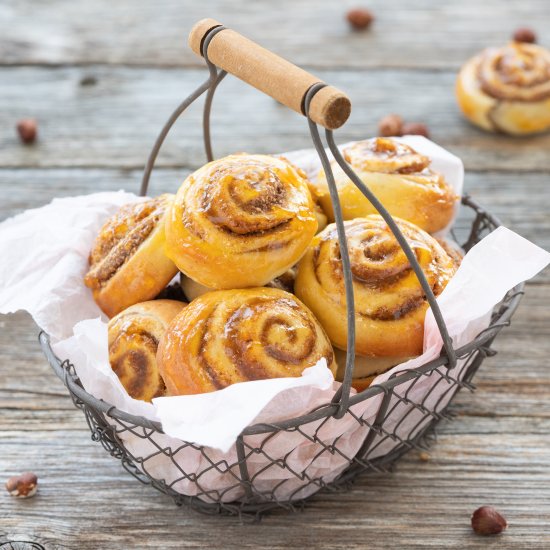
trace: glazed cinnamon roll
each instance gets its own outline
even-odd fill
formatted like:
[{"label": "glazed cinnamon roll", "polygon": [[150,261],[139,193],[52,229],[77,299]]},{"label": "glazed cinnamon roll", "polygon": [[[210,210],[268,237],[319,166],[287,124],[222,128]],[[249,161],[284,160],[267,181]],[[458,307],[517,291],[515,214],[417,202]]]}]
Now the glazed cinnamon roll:
[{"label": "glazed cinnamon roll", "polygon": [[[428,305],[419,282],[404,253],[391,231],[380,216],[373,215],[366,217],[344,222],[350,256],[356,311],[356,354],[374,357],[402,357],[418,355],[422,352],[424,318]],[[340,252],[335,224],[331,224],[325,230],[315,237],[299,264],[295,287],[296,294],[313,312],[322,324],[334,346],[346,350],[347,334],[345,292]],[[457,267],[455,262],[433,237],[409,222],[396,218],[397,223],[414,252],[435,295],[439,295],[455,272]]]},{"label": "glazed cinnamon roll", "polygon": [[210,292],[194,300],[172,322],[161,341],[157,356],[160,372],[165,382],[169,395],[198,394],[217,390],[238,382],[281,377],[299,377],[304,369],[314,365],[323,357],[334,374],[336,368],[331,345],[322,327],[309,310],[294,295],[270,287],[238,290]]},{"label": "glazed cinnamon roll", "polygon": [[175,264],[164,253],[165,241],[164,220],[168,207],[173,199],[173,195],[163,195],[143,202],[124,206],[102,227],[89,256],[90,268],[84,279],[85,285],[92,289],[95,301],[110,318],[132,304],[152,299],[160,293],[177,273]]},{"label": "glazed cinnamon roll", "polygon": [[317,228],[313,202],[308,187],[308,183],[291,164],[283,159],[262,155],[239,154],[229,156],[207,164],[188,177],[180,188],[166,221],[167,253],[183,273],[204,286],[217,289],[240,288],[264,285],[294,265],[304,252]]},{"label": "glazed cinnamon roll", "polygon": [[120,313],[110,320],[108,327],[109,359],[112,368],[131,397],[141,400],[148,401],[165,394],[165,386],[157,367],[156,355],[159,341],[172,319],[185,307],[186,303],[170,300],[154,300],[133,305]]},{"label": "glazed cinnamon roll", "polygon": [[456,91],[459,105],[466,117],[473,123],[486,130],[518,135],[535,133],[547,130],[550,126],[550,51],[538,45],[514,41],[503,48],[488,48],[465,63],[459,74],[456,85]]},{"label": "glazed cinnamon roll", "polygon": [[[456,202],[458,198],[442,174],[433,171],[430,167],[431,159],[416,152],[412,147],[389,138],[374,138],[354,143],[343,150],[343,156],[359,177],[382,203],[391,214],[409,221],[430,233],[443,229],[452,219]],[[376,209],[347,176],[337,163],[333,162],[332,167],[341,204],[344,219],[348,220],[377,213]],[[334,214],[325,173],[321,169],[315,185],[319,200],[330,221],[334,222]]]}]

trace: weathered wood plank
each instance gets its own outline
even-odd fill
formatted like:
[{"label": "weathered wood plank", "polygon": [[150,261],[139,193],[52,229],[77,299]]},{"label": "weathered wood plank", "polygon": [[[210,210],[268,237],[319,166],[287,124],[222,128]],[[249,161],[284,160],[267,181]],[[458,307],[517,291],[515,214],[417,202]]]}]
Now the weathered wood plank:
[{"label": "weathered wood plank", "polygon": [[225,2],[221,0],[182,3],[175,0],[148,2],[97,0],[93,2],[64,0],[46,3],[27,0],[7,0],[0,11],[0,63],[47,63],[51,64],[90,63],[178,66],[196,65],[201,63],[186,46],[186,37],[193,23],[204,17],[214,17],[298,64],[320,67],[403,67],[456,68],[468,57],[485,46],[503,44],[517,26],[528,25],[538,31],[543,44],[550,45],[547,29],[550,25],[550,15],[546,0],[531,0],[518,3],[495,0],[438,3],[428,0],[409,2],[402,0],[370,0],[367,4],[377,18],[368,33],[351,33],[344,18],[347,9],[355,6],[353,2],[329,2],[281,0],[275,6],[266,0]]},{"label": "weathered wood plank", "polygon": [[197,547],[220,548],[366,548],[441,548],[442,540],[448,548],[485,548],[488,542],[473,535],[468,524],[471,512],[480,505],[491,503],[507,517],[510,527],[505,534],[491,542],[501,548],[545,548],[550,542],[549,528],[545,520],[550,512],[550,501],[548,497],[550,448],[548,436],[516,435],[512,437],[442,435],[431,451],[431,461],[421,462],[415,453],[402,460],[394,475],[361,477],[349,492],[317,496],[301,514],[291,516],[281,513],[268,516],[260,525],[242,525],[234,518],[204,517],[185,509],[177,509],[169,499],[138,483],[84,433],[41,433],[37,432],[3,438],[0,471],[10,474],[21,468],[34,470],[40,477],[40,491],[33,500],[17,501],[6,496],[0,499],[0,533],[17,533],[31,540],[47,541],[47,548],[63,547],[84,549],[111,548],[176,548]]},{"label": "weathered wood plank", "polygon": [[[100,167],[137,168],[143,166],[156,135],[172,110],[205,76],[205,71],[196,69],[178,70],[141,69],[96,66],[84,68],[50,68],[24,67],[0,69],[0,103],[10,107],[0,111],[0,167]],[[455,76],[453,72],[444,72],[378,69],[369,71],[322,71],[319,76],[347,91],[353,102],[352,119],[336,134],[339,142],[376,135],[378,120],[387,113],[398,112],[408,119],[423,121],[429,125],[433,139],[461,157],[469,170],[550,171],[550,134],[524,139],[517,139],[485,133],[469,125],[462,117],[455,103],[453,89]],[[237,151],[272,152],[312,147],[304,119],[239,81],[230,78],[220,86],[213,112],[213,137],[216,155],[222,155]],[[203,162],[200,107],[194,106],[175,127],[159,158],[158,165],[166,167],[193,167]],[[30,116],[39,120],[39,140],[33,147],[21,146],[14,131],[17,119]],[[95,86],[80,86],[81,77],[94,74],[98,80]]]}]

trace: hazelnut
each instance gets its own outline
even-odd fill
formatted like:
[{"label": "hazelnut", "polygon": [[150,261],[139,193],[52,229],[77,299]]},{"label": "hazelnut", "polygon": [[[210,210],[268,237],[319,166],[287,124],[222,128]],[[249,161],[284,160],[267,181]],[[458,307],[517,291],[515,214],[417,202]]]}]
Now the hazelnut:
[{"label": "hazelnut", "polygon": [[82,77],[80,81],[80,86],[86,87],[87,86],[93,86],[97,84],[97,79],[96,77],[91,75],[87,75],[87,76]]},{"label": "hazelnut", "polygon": [[36,475],[30,472],[26,472],[18,476],[14,476],[8,479],[6,486],[7,491],[14,497],[24,498],[33,497],[37,490],[38,479]]},{"label": "hazelnut", "polygon": [[32,144],[36,140],[37,132],[37,123],[35,119],[23,119],[18,122],[16,127],[20,138],[23,143],[28,144]]},{"label": "hazelnut", "polygon": [[361,8],[357,8],[351,10],[347,12],[346,18],[353,30],[365,30],[370,26],[374,19],[373,14],[368,10]]},{"label": "hazelnut", "polygon": [[426,125],[422,123],[412,122],[404,123],[402,129],[402,135],[420,135],[429,138],[429,131]]},{"label": "hazelnut", "polygon": [[428,452],[424,451],[421,451],[419,454],[419,459],[423,462],[429,462],[431,458],[431,456]]},{"label": "hazelnut", "polygon": [[523,27],[516,30],[513,35],[513,40],[519,42],[532,43],[536,43],[537,39],[535,32],[529,28]]},{"label": "hazelnut", "polygon": [[385,116],[379,121],[378,126],[378,131],[380,137],[402,136],[403,120],[399,115],[395,114],[390,114]]},{"label": "hazelnut", "polygon": [[483,535],[490,535],[499,534],[507,528],[507,522],[504,517],[499,514],[492,506],[482,506],[473,513],[471,520],[472,527],[476,534]]}]

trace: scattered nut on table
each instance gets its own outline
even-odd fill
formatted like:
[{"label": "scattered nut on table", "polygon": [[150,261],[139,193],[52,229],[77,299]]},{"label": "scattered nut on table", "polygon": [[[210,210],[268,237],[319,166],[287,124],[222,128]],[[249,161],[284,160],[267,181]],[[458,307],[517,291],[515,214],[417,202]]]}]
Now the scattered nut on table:
[{"label": "scattered nut on table", "polygon": [[429,132],[428,128],[425,124],[416,122],[405,122],[402,127],[402,135],[420,135],[429,138]]},{"label": "scattered nut on table", "polygon": [[378,130],[379,136],[385,137],[398,136],[402,136],[403,121],[402,117],[396,114],[390,114],[385,116],[379,121],[378,126]]},{"label": "scattered nut on table", "polygon": [[507,528],[507,520],[501,515],[491,506],[482,506],[473,513],[471,520],[472,527],[476,534],[483,535],[492,535],[499,534]]},{"label": "scattered nut on table", "polygon": [[535,32],[531,29],[526,27],[522,27],[517,29],[514,33],[513,38],[516,42],[535,43],[537,39]]},{"label": "scattered nut on table", "polygon": [[97,79],[95,76],[91,75],[86,75],[81,78],[80,82],[80,86],[93,86],[97,84]]},{"label": "scattered nut on table", "polygon": [[37,490],[38,480],[36,475],[30,472],[27,472],[20,475],[9,478],[6,483],[6,490],[14,497],[24,498],[33,497]]},{"label": "scattered nut on table", "polygon": [[346,16],[347,20],[351,27],[355,30],[364,30],[368,28],[372,23],[374,19],[374,16],[369,10],[361,8],[357,8],[349,11]]},{"label": "scattered nut on table", "polygon": [[37,134],[37,123],[35,119],[23,119],[18,122],[16,127],[20,138],[23,143],[28,144],[32,144],[36,140]]}]

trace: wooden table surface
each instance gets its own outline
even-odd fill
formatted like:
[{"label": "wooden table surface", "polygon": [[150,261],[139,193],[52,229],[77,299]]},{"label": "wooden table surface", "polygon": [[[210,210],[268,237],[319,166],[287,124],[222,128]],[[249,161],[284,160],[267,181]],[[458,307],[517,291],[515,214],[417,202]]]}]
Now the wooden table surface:
[{"label": "wooden table surface", "polygon": [[[211,15],[348,92],[354,105],[350,122],[336,135],[339,141],[375,135],[377,119],[391,111],[428,124],[434,140],[463,158],[466,169],[466,190],[500,217],[505,224],[543,247],[550,248],[550,134],[524,139],[488,135],[468,125],[459,114],[452,89],[461,62],[485,46],[503,44],[519,24],[533,27],[546,47],[550,47],[550,5],[547,0],[502,1],[372,0],[366,2],[377,17],[373,28],[365,33],[350,33],[343,16],[350,3],[313,0],[245,1],[204,0],[200,2],[113,0],[3,0],[0,13],[0,219],[50,201],[53,197],[117,189],[137,190],[143,163],[159,128],[176,104],[204,78],[205,67],[186,47],[186,36],[194,21]],[[243,525],[235,518],[207,517],[174,506],[170,499],[134,480],[91,439],[85,421],[41,355],[33,322],[25,313],[0,318],[0,480],[20,471],[32,470],[41,478],[38,496],[22,501],[0,493],[0,541],[37,541],[47,548],[108,549],[205,547],[216,548],[550,548],[550,318],[549,303],[550,273],[549,269],[532,281],[512,324],[496,341],[497,356],[486,361],[477,377],[477,393],[460,393],[452,407],[457,419],[443,426],[426,462],[413,452],[401,461],[393,475],[362,477],[348,493],[316,496],[299,515],[272,514],[259,524]],[[215,154],[222,155],[238,150],[271,152],[311,146],[304,119],[232,78],[222,84],[213,110]],[[169,138],[153,178],[152,192],[176,189],[186,174],[203,162],[199,108],[192,108]],[[470,515],[479,505],[494,505],[509,519],[509,529],[499,537],[484,540],[470,532]],[[17,119],[36,116],[40,138],[34,146],[21,146],[14,130]]]}]

